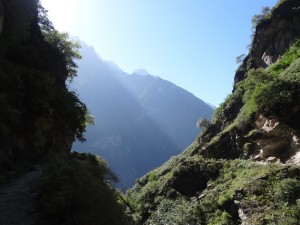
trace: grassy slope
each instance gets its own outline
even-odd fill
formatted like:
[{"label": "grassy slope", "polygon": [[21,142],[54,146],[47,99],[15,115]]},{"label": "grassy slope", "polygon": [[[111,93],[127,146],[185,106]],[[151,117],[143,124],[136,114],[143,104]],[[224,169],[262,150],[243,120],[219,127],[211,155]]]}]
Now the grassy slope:
[{"label": "grassy slope", "polygon": [[[240,224],[242,219],[249,224],[299,224],[300,216],[300,168],[294,165],[272,164],[258,163],[247,159],[251,153],[251,139],[255,133],[254,124],[257,115],[284,117],[288,110],[299,103],[300,95],[300,41],[296,41],[287,53],[275,64],[265,69],[250,70],[246,79],[239,83],[236,89],[216,111],[214,119],[211,124],[188,149],[178,156],[171,159],[162,166],[152,171],[137,181],[136,185],[128,192],[127,199],[134,211],[133,215],[139,224],[155,225],[162,224],[209,224],[213,225],[220,224]],[[239,154],[226,155],[228,144],[228,138],[232,133],[241,135],[236,143],[240,142]],[[298,132],[299,127],[294,127],[294,132]]]}]

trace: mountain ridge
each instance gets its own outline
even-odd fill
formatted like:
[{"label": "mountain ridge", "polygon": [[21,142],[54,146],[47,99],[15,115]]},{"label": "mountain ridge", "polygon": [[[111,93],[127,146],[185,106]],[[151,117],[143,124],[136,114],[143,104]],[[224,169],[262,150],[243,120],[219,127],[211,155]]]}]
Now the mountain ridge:
[{"label": "mountain ridge", "polygon": [[[249,52],[235,74],[235,83],[233,92],[215,111],[211,123],[203,123],[204,128],[196,140],[183,152],[137,180],[135,186],[127,192],[127,197],[132,201],[133,213],[139,224],[147,225],[168,224],[207,224],[211,225],[220,224],[241,225],[281,224],[288,225],[300,223],[300,171],[299,167],[300,137],[299,114],[300,82],[299,76],[300,60],[300,36],[298,22],[300,18],[300,1],[287,0],[279,2],[271,9],[254,16],[254,36]],[[270,64],[266,64],[267,59],[271,59]]]},{"label": "mountain ridge", "polygon": [[177,154],[193,141],[199,133],[196,123],[200,116],[210,119],[213,110],[204,102],[185,90],[157,76],[153,76],[144,71],[142,75],[136,73],[128,74],[122,71],[118,66],[102,60],[92,48],[82,43],[82,50],[83,59],[78,62],[78,76],[74,81],[72,88],[77,90],[81,98],[87,105],[91,113],[95,118],[95,126],[88,128],[86,134],[87,142],[82,144],[75,143],[73,149],[77,151],[89,151],[101,155],[106,159],[113,170],[120,176],[121,184],[127,187],[133,185],[135,179],[152,169],[160,165],[169,158]]}]

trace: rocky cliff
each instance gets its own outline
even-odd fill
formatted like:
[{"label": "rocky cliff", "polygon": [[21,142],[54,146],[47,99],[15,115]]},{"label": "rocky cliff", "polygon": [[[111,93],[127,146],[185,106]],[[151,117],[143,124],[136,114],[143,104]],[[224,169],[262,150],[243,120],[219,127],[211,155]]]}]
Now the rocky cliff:
[{"label": "rocky cliff", "polygon": [[300,218],[300,170],[298,165],[299,161],[300,101],[300,43],[299,39],[300,2],[294,0],[278,1],[274,8],[255,18],[259,18],[255,27],[252,44],[249,52],[236,72],[234,90],[215,112],[212,122],[202,132],[193,144],[180,154],[138,180],[136,184],[128,193],[128,198],[133,200],[132,207],[135,215],[140,224],[218,224],[299,224]]},{"label": "rocky cliff", "polygon": [[[76,65],[73,60],[79,58],[77,50],[78,45],[68,39],[68,34],[58,33],[47,18],[47,13],[40,5],[38,0],[2,0],[5,17],[2,21],[2,10],[0,6],[0,29],[3,21],[3,31],[0,37],[0,153],[0,186],[9,181],[9,185],[2,187],[0,192],[0,224],[39,224],[48,225],[84,224],[123,225],[132,224],[130,218],[125,215],[125,206],[119,201],[123,196],[111,185],[116,178],[103,160],[90,154],[70,153],[72,143],[75,139],[82,140],[86,124],[87,112],[85,105],[79,100],[77,94],[68,89],[68,81],[76,76]],[[31,166],[34,162],[39,165]],[[29,166],[31,172],[27,172]]]},{"label": "rocky cliff", "polygon": [[[11,1],[3,0],[0,6],[0,24],[3,29],[0,38],[0,104],[2,109],[0,114],[1,162],[0,168],[10,160],[39,158],[50,152],[70,151],[72,142],[77,138],[82,140],[82,133],[85,127],[85,121],[86,107],[78,98],[75,93],[67,89],[67,80],[76,74],[76,66],[73,60],[78,56],[73,43],[68,40],[67,35],[59,34],[53,27],[50,21],[46,17],[37,0],[15,0]],[[3,13],[6,18],[3,20]]]},{"label": "rocky cliff", "polygon": [[262,67],[265,68],[279,60],[286,51],[292,44],[300,35],[300,22],[299,18],[300,14],[299,1],[295,0],[291,0],[287,1],[281,1],[273,8],[272,12],[260,16],[264,17],[256,24],[254,24],[254,31],[252,45],[251,43],[249,54],[244,59],[242,64],[236,72],[234,80],[235,84],[242,80],[247,76],[247,72],[249,69]]}]

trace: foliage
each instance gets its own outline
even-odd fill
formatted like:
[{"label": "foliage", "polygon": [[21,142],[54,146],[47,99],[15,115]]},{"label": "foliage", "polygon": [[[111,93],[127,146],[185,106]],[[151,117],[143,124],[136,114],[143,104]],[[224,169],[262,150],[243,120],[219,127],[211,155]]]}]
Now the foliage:
[{"label": "foliage", "polygon": [[242,94],[242,90],[238,90],[233,93],[227,96],[227,97],[224,101],[215,111],[213,117],[212,123],[216,123],[219,121],[223,121],[223,123],[231,123],[235,118],[239,111],[239,107],[238,107],[242,99],[241,99],[243,92]]},{"label": "foliage", "polygon": [[278,75],[281,73],[291,65],[294,61],[300,57],[300,40],[297,40],[282,57],[279,61],[272,65],[268,68],[268,71],[274,75]]},{"label": "foliage", "polygon": [[[197,218],[202,214],[196,207],[187,204],[189,201],[184,198],[192,196],[197,192],[202,190],[206,187],[208,180],[217,177],[221,166],[221,162],[210,160],[205,161],[202,157],[198,156],[190,157],[182,157],[174,157],[171,159],[161,167],[151,172],[140,179],[133,189],[128,191],[127,195],[136,202],[135,211],[134,216],[139,224],[143,223],[150,224],[162,224],[167,221],[177,224],[198,224],[194,221],[202,221],[201,217]],[[151,218],[147,218],[150,216],[149,211],[151,211]]]},{"label": "foliage", "polygon": [[268,20],[271,16],[271,9],[268,7],[263,7],[260,14],[257,14],[253,16],[252,21],[252,29],[255,29],[257,25],[261,24],[263,21]]},{"label": "foliage", "polygon": [[92,225],[101,224],[106,225],[133,224],[129,216],[125,215],[125,205],[120,203],[119,200],[121,198],[120,193],[113,188],[112,184],[116,179],[115,175],[108,169],[105,162],[100,158],[90,154],[78,153],[75,152],[71,154],[67,153],[63,154],[55,155],[51,157],[49,166],[44,176],[41,191],[40,205],[41,211],[41,218],[38,224],[65,224]]},{"label": "foliage", "polygon": [[290,82],[282,80],[278,80],[268,84],[268,85],[259,90],[254,93],[255,103],[257,106],[258,112],[260,112],[267,116],[273,115],[278,116],[283,116],[287,109],[288,109],[299,100],[300,94],[300,82]]},{"label": "foliage", "polygon": [[274,7],[274,9],[279,7],[280,6],[285,2],[290,1],[288,0],[278,0],[278,1]]},{"label": "foliage", "polygon": [[207,128],[210,124],[210,121],[202,117],[202,118],[199,119],[196,124],[196,127],[202,129],[203,130]]},{"label": "foliage", "polygon": [[236,63],[239,64],[244,60],[246,55],[244,54],[242,54],[236,57]]},{"label": "foliage", "polygon": [[[142,185],[136,186],[127,194],[139,202],[140,208],[136,211],[140,214],[138,218],[144,218],[144,220],[138,220],[140,224],[208,224],[212,225],[219,224],[240,224],[238,213],[238,208],[247,209],[251,213],[246,215],[249,223],[254,225],[259,224],[263,221],[267,224],[271,224],[277,221],[281,221],[281,224],[297,224],[300,214],[298,203],[300,202],[300,187],[299,182],[296,177],[300,175],[300,171],[297,167],[278,165],[275,164],[271,166],[245,160],[219,161],[211,164],[211,168],[219,169],[218,176],[208,173],[207,175],[207,170],[200,169],[205,163],[200,157],[196,157],[193,162],[199,166],[192,169],[191,165],[186,166],[185,160],[179,158],[167,166],[172,171],[160,176],[161,170],[166,169],[165,166],[156,170],[157,177],[155,182],[149,181]],[[197,174],[195,170],[198,167],[201,175],[196,175],[203,178],[208,175],[207,183],[204,189],[199,188],[197,192],[188,197],[179,193],[176,187],[172,186],[175,180],[180,178],[176,176],[177,171],[183,171],[188,170],[190,174]],[[147,193],[152,194],[156,200],[151,200],[143,197]],[[185,187],[187,189],[196,184],[191,184]],[[148,210],[141,210],[146,206],[150,211],[150,215]],[[293,173],[294,178],[289,178]],[[158,190],[163,186],[162,191]],[[169,196],[167,193],[174,193]]]},{"label": "foliage", "polygon": [[56,30],[53,26],[53,24],[49,20],[47,16],[47,10],[46,10],[39,4],[38,6],[39,12],[38,16],[39,20],[39,24],[45,41],[51,45],[52,47],[57,49],[66,67],[67,72],[69,77],[71,81],[77,74],[77,65],[74,61],[75,59],[79,59],[82,57],[81,56],[78,50],[80,46],[78,42],[72,41],[69,38],[69,37],[68,33],[61,33]]},{"label": "foliage", "polygon": [[44,34],[45,41],[58,50],[63,60],[63,62],[66,66],[67,74],[68,72],[68,77],[72,80],[77,74],[77,65],[74,61],[74,59],[80,59],[81,57],[77,49],[81,47],[80,46],[78,42],[74,42],[69,40],[69,35],[66,33],[61,33],[55,30],[52,31]]},{"label": "foliage", "polygon": [[196,205],[191,204],[186,200],[181,197],[174,200],[167,199],[163,199],[158,206],[156,210],[152,213],[150,217],[145,224],[146,225],[163,225],[167,224],[186,225],[196,225],[203,224],[203,217],[202,212],[198,210]]},{"label": "foliage", "polygon": [[[19,164],[23,161],[30,161],[39,159],[50,152],[70,151],[72,142],[76,139],[83,141],[83,132],[85,131],[86,123],[89,118],[86,107],[79,99],[76,93],[69,91],[66,86],[68,75],[71,79],[76,73],[76,65],[72,59],[78,58],[77,51],[77,45],[69,41],[66,34],[60,34],[54,30],[45,13],[41,12],[36,0],[4,0],[5,14],[4,29],[0,39],[1,54],[0,59],[0,102],[2,109],[0,113],[0,136],[1,140],[0,153],[4,158],[13,163]],[[0,167],[5,168],[5,162],[1,161]],[[39,11],[43,14],[43,20],[39,15]]]},{"label": "foliage", "polygon": [[296,179],[294,179],[289,178],[276,183],[275,189],[276,191],[276,201],[281,202],[285,202],[289,204],[295,204],[297,199],[300,199],[300,181]]},{"label": "foliage", "polygon": [[298,102],[300,86],[299,68],[300,46],[299,41],[296,41],[292,47],[286,52],[278,62],[266,69],[259,68],[255,70],[253,69],[248,71],[248,76],[241,82],[237,85],[237,89],[243,93],[243,102],[244,104],[236,120],[241,127],[249,123],[256,117],[254,116],[260,113],[270,117],[270,115],[277,116],[281,116],[293,105]]},{"label": "foliage", "polygon": [[[128,194],[139,206],[135,212],[140,224],[193,224],[184,218],[195,218],[200,219],[195,224],[228,224],[232,225],[244,223],[256,225],[263,224],[299,224],[300,218],[300,170],[298,166],[275,164],[259,163],[248,160],[212,160],[207,152],[211,150],[220,155],[236,147],[240,151],[244,151],[246,157],[252,154],[256,139],[261,133],[255,128],[255,121],[260,114],[266,117],[274,116],[284,120],[290,115],[295,106],[299,105],[300,93],[300,43],[298,39],[291,48],[273,65],[267,68],[249,69],[248,67],[245,79],[236,85],[234,92],[230,95],[226,99],[215,112],[213,120],[206,128],[199,137],[199,141],[181,154],[142,178]],[[254,17],[253,22],[254,27],[261,25],[270,19],[272,11],[268,8],[264,8],[261,14]],[[245,221],[241,221],[241,212],[245,215]],[[200,152],[205,158],[199,157]],[[279,1],[280,5],[286,1]]]},{"label": "foliage", "polygon": [[238,89],[242,90],[243,94],[243,102],[244,104],[241,109],[236,119],[239,126],[244,126],[250,122],[258,111],[258,107],[256,98],[259,92],[260,94],[262,90],[270,81],[274,79],[274,77],[269,74],[262,69],[253,70],[255,69],[253,69],[248,72],[248,75],[245,80],[244,80],[237,85]]}]

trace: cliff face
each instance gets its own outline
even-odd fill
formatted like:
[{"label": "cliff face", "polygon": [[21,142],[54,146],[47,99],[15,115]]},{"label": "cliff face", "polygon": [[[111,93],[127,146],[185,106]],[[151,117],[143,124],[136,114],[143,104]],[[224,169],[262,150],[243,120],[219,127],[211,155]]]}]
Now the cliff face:
[{"label": "cliff face", "polygon": [[[16,159],[29,159],[41,157],[51,151],[70,151],[72,143],[76,137],[80,138],[84,128],[85,105],[79,101],[75,93],[68,91],[65,81],[71,74],[70,68],[74,68],[72,51],[66,54],[59,48],[72,44],[66,37],[57,33],[53,28],[50,22],[46,20],[42,9],[36,0],[2,0],[0,10],[1,26],[3,21],[3,29],[0,38],[0,102],[1,106],[0,121],[0,135],[1,141],[0,152],[3,164]],[[53,40],[60,44],[60,47]]]},{"label": "cliff face", "polygon": [[[215,114],[215,121],[209,129],[204,132],[200,138],[204,145],[202,149],[204,157],[229,158],[234,158],[239,157],[260,160],[287,162],[296,162],[299,149],[298,142],[299,136],[298,131],[300,127],[298,120],[299,116],[299,101],[296,97],[297,93],[287,93],[286,88],[291,87],[295,90],[299,88],[298,78],[291,78],[298,72],[299,42],[295,41],[300,37],[300,14],[299,1],[290,0],[279,2],[272,10],[272,11],[261,19],[256,26],[251,49],[236,72],[234,80],[235,84],[234,92],[222,105]],[[266,98],[270,98],[268,102],[261,97],[256,98],[257,94]],[[262,83],[270,87],[259,88]],[[248,84],[256,85],[257,89],[247,85]],[[266,101],[266,105],[258,101]],[[285,94],[290,96],[282,98]],[[272,97],[275,102],[270,102]],[[256,102],[252,105],[251,101]],[[219,148],[224,149],[220,152]]]},{"label": "cliff face", "polygon": [[299,39],[300,2],[292,0],[281,1],[267,14],[258,21],[251,49],[239,68],[235,76],[235,87],[233,93],[216,109],[212,122],[184,152],[138,180],[137,184],[128,192],[128,197],[135,200],[136,208],[135,215],[141,224],[218,224],[298,224],[300,219],[300,176],[299,161],[300,150],[299,146],[300,134],[300,43]]},{"label": "cliff face", "polygon": [[295,40],[300,37],[300,13],[299,2],[296,0],[287,0],[289,1],[284,1],[279,5],[273,9],[272,13],[265,15],[265,18],[256,25],[255,30],[256,31],[253,35],[253,41],[248,55],[244,59],[242,64],[237,71],[235,75],[234,82],[235,84],[244,79],[247,75],[247,71],[252,68],[256,69],[262,67],[264,68],[276,62],[290,47]]}]

